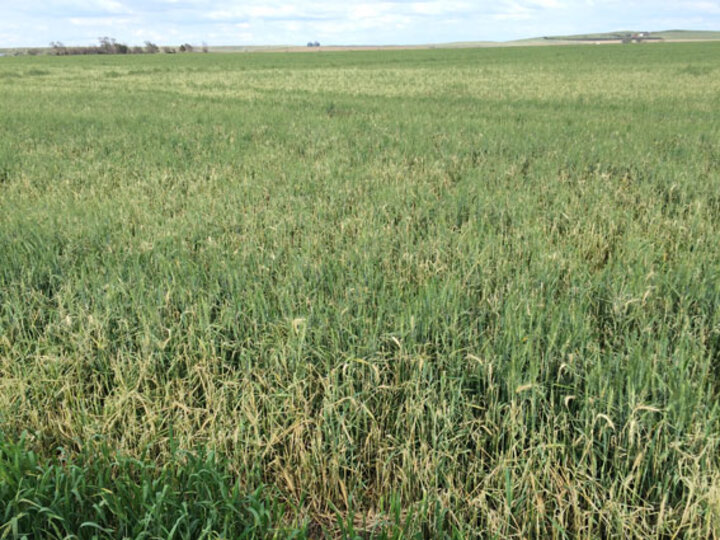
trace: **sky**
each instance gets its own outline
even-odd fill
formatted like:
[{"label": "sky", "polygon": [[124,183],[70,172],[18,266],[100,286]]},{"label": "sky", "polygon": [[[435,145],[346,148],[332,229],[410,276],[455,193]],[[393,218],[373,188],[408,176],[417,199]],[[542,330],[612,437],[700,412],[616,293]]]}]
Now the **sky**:
[{"label": "sky", "polygon": [[85,45],[96,43],[99,36],[108,36],[130,45],[141,44],[148,40],[164,46],[185,43],[217,45],[301,45],[310,41],[343,45],[419,44],[465,41],[503,41],[541,36],[621,30],[654,30],[675,29],[720,30],[720,0],[333,0],[0,0],[0,47],[46,46],[52,41],[60,41],[67,45]]}]

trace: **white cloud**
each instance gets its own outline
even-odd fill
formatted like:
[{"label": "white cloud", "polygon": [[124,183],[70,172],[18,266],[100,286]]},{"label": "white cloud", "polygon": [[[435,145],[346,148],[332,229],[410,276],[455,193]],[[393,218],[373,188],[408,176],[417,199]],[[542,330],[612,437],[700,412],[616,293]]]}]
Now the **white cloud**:
[{"label": "white cloud", "polygon": [[706,1],[694,1],[690,2],[683,2],[687,9],[691,11],[715,15],[720,14],[720,2]]},{"label": "white cloud", "polygon": [[124,13],[128,12],[125,6],[120,2],[113,0],[96,0],[98,7],[103,10],[107,11],[111,13]]},{"label": "white cloud", "polygon": [[415,2],[410,4],[411,11],[414,13],[426,15],[451,15],[460,12],[467,12],[473,9],[472,8],[473,4],[468,2],[446,1],[427,1],[423,2]]},{"label": "white cloud", "polygon": [[92,27],[90,28],[99,27],[115,27],[119,25],[125,25],[133,20],[129,18],[111,17],[94,17],[74,18],[75,17],[67,19],[71,24],[77,26]]},{"label": "white cloud", "polygon": [[564,3],[557,0],[533,0],[530,4],[543,8],[550,9],[560,8],[564,7]]}]

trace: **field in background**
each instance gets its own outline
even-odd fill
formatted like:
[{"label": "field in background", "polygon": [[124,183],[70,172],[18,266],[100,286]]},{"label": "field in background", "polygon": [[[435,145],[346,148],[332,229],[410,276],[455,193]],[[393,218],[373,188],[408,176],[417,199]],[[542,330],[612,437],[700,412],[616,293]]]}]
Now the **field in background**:
[{"label": "field in background", "polygon": [[164,537],[299,535],[367,534],[390,537],[720,537],[720,225],[720,43],[638,46],[475,49],[282,55],[219,55],[3,58],[0,73],[0,535],[135,537],[145,532]]},{"label": "field in background", "polygon": [[[720,31],[684,30],[664,30],[666,31],[649,32],[649,36],[660,38],[671,41],[675,40],[680,41],[706,40],[710,41],[715,40],[720,40]],[[628,34],[638,34],[645,29],[638,29],[636,30],[623,30],[615,32],[588,34],[582,34],[566,36],[554,36],[549,39],[568,40],[574,40],[585,39],[589,40],[606,38]]]},{"label": "field in background", "polygon": [[[389,45],[383,46],[341,45],[334,45],[319,47],[306,47],[290,45],[268,46],[217,46],[209,48],[213,52],[319,52],[390,50],[395,51],[401,50],[428,49],[466,48],[547,46],[587,44],[614,44],[620,42],[623,34],[633,34],[638,33],[633,31],[619,31],[621,32],[589,34],[566,36],[537,37],[503,42],[497,41],[476,41],[415,45]],[[705,41],[720,41],[720,32],[712,31],[669,30],[650,33],[652,37],[668,42]]]}]

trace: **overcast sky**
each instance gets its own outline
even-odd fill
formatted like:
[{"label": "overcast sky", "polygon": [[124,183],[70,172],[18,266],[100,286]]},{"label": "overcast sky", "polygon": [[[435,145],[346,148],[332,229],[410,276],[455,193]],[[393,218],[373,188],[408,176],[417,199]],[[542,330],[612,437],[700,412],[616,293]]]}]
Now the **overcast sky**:
[{"label": "overcast sky", "polygon": [[29,46],[45,46],[51,41],[61,41],[68,45],[83,45],[95,42],[99,36],[109,36],[130,44],[140,44],[147,40],[162,44],[197,43],[205,42],[214,45],[303,44],[310,40],[317,40],[324,44],[415,44],[460,41],[500,41],[537,36],[628,29],[646,30],[681,29],[720,30],[720,0],[356,0],[0,0],[0,47]]}]

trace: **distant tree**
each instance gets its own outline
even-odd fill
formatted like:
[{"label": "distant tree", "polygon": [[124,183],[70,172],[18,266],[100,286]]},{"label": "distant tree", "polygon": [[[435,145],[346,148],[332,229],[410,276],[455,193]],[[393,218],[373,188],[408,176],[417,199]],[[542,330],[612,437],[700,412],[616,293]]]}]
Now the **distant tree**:
[{"label": "distant tree", "polygon": [[[129,46],[126,44],[117,42],[114,38],[106,37],[100,37],[98,45],[68,47],[58,41],[49,42],[50,50],[38,50],[32,51],[27,49],[22,53],[27,54],[36,54],[41,53],[59,56],[64,55],[80,55],[103,54],[129,54],[156,53],[161,51],[160,47],[153,43],[148,41],[145,42],[145,47],[139,46]],[[175,53],[175,49],[165,47],[164,51],[168,53]],[[188,44],[183,44],[186,51],[193,50],[192,46]]]},{"label": "distant tree", "polygon": [[173,48],[166,46],[162,49],[164,53],[169,54],[175,54],[176,52],[177,51]]},{"label": "distant tree", "polygon": [[314,43],[312,42],[308,42],[307,45],[307,47],[314,47]]},{"label": "distant tree", "polygon": [[317,41],[314,42],[314,47],[320,47],[320,43]]},{"label": "distant tree", "polygon": [[193,52],[194,50],[194,46],[188,43],[186,43],[181,46],[184,47],[186,53],[187,52]]},{"label": "distant tree", "polygon": [[103,37],[98,38],[99,44],[99,50],[100,54],[114,54],[116,51],[116,43],[115,38]]},{"label": "distant tree", "polygon": [[149,41],[145,41],[145,49],[146,53],[150,54],[154,54],[160,52],[160,48],[155,44]]},{"label": "distant tree", "polygon": [[67,55],[68,53],[68,49],[60,42],[51,42],[50,45],[53,50],[53,54],[58,55]]},{"label": "distant tree", "polygon": [[99,43],[99,54],[127,54],[130,52],[130,48],[125,44],[117,42],[114,38],[106,37],[98,37]]},{"label": "distant tree", "polygon": [[203,53],[207,53],[209,52],[209,48],[206,42],[203,42],[202,47],[202,51]]}]

